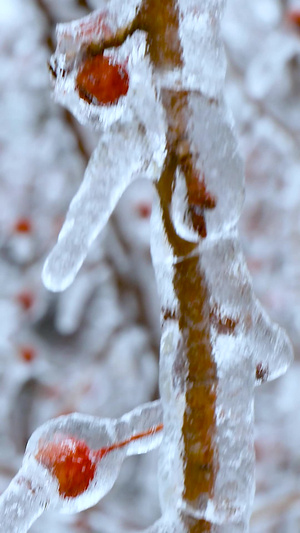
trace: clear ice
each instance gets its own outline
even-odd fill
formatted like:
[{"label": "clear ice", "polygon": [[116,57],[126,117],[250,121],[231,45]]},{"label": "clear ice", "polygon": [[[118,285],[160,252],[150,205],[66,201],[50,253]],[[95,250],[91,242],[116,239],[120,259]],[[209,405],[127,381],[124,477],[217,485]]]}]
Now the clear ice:
[{"label": "clear ice", "polygon": [[[138,29],[132,30],[131,24],[139,7],[148,2],[111,0],[105,3],[105,8],[79,21],[57,27],[58,48],[50,63],[56,74],[54,93],[56,100],[68,108],[84,124],[101,131],[100,141],[88,165],[82,185],[72,202],[57,243],[46,262],[43,273],[44,284],[51,290],[60,291],[70,285],[84,260],[91,243],[104,226],[123,192],[135,178],[142,177],[152,180],[158,189],[170,151],[170,144],[175,143],[184,163],[176,165],[167,208],[157,196],[153,206],[151,248],[162,311],[162,331],[160,361],[160,382],[161,404],[153,404],[114,422],[95,420],[75,414],[45,425],[33,435],[28,444],[25,460],[35,455],[40,442],[71,435],[84,440],[90,448],[97,449],[127,439],[136,432],[142,432],[160,423],[163,415],[164,434],[160,450],[159,479],[162,518],[146,531],[164,533],[187,533],[199,519],[205,521],[213,532],[247,532],[254,493],[254,471],[253,402],[255,385],[278,376],[285,371],[292,358],[291,346],[285,333],[269,320],[253,293],[251,282],[240,245],[236,226],[243,204],[243,167],[238,154],[231,116],[224,103],[223,92],[226,63],[220,32],[220,22],[225,6],[225,0],[167,0],[178,20],[178,35],[169,39],[179,38],[181,58],[176,68],[156,66],[147,52],[147,33]],[[100,45],[107,41],[113,43],[103,52],[112,65],[123,64],[128,69],[129,89],[113,105],[103,106],[93,100],[88,101],[79,95],[76,79],[86,48],[92,44]],[[79,511],[95,503],[112,487],[125,454],[145,452],[160,442],[161,431],[147,438],[131,442],[103,456],[87,490],[74,499],[54,496],[55,505],[63,511]],[[186,418],[192,423],[206,415],[199,407],[201,394],[208,400],[214,398],[214,431],[206,447],[214,456],[213,487],[189,497],[187,487],[187,449],[190,456],[204,453],[200,437],[186,430]],[[189,339],[199,334],[199,362],[210,349],[212,373],[201,378],[193,376],[187,356]],[[170,115],[170,95],[185,102],[185,129],[183,138],[171,139],[176,129]],[[180,287],[189,283],[196,288],[184,314],[180,295]],[[190,190],[186,180],[186,158],[188,151],[192,159],[195,191]],[[5,502],[17,500],[14,481],[0,502],[2,510]],[[166,218],[173,231],[173,241],[180,240],[180,254],[168,239]],[[44,497],[35,502],[36,517],[48,500]],[[194,308],[203,317],[198,323],[192,320]],[[190,401],[191,393],[197,390],[194,407]]]},{"label": "clear ice", "polygon": [[56,509],[63,513],[72,513],[81,511],[94,505],[111,489],[118,475],[121,465],[127,456],[145,453],[158,446],[162,439],[162,410],[160,400],[140,406],[118,419],[99,419],[95,417],[76,413],[51,420],[38,428],[32,435],[27,445],[22,467],[0,498],[0,532],[25,533],[46,508]]}]

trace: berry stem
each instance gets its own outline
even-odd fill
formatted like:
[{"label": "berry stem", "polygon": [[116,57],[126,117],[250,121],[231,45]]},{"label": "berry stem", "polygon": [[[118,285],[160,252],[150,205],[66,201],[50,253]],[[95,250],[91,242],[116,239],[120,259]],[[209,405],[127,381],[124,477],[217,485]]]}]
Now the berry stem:
[{"label": "berry stem", "polygon": [[100,459],[105,455],[110,452],[123,447],[137,440],[153,435],[157,433],[163,429],[163,424],[159,424],[159,425],[153,427],[145,431],[132,436],[125,440],[100,449],[95,453],[96,459]]}]

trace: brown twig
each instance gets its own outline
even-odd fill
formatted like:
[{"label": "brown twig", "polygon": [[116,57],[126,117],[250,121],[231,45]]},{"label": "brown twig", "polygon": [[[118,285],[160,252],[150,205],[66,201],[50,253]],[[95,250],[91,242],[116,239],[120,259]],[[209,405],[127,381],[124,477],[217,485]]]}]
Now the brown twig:
[{"label": "brown twig", "polygon": [[[174,189],[176,168],[180,169],[185,177],[189,200],[189,195],[193,181],[201,185],[194,161],[194,155],[186,135],[188,116],[188,101],[189,91],[181,91],[163,90],[161,97],[168,123],[167,142],[167,154],[162,174],[157,184],[157,190],[159,195],[165,233],[174,254],[178,259],[170,273],[173,279],[173,287],[179,303],[178,320],[181,337],[181,343],[177,357],[178,363],[188,369],[185,380],[186,400],[182,431],[183,451],[183,474],[184,480],[183,495],[187,505],[196,506],[213,498],[218,467],[217,449],[215,444],[216,424],[216,396],[217,370],[210,341],[210,332],[211,308],[205,279],[199,268],[199,257],[190,255],[196,245],[183,240],[178,236],[170,214],[171,197]],[[137,18],[139,27],[147,31],[148,48],[153,67],[159,69],[171,69],[182,67],[181,46],[179,35],[179,16],[174,0],[144,0]],[[210,533],[214,526],[204,519],[192,520],[184,513],[181,517],[189,533]],[[204,209],[208,207],[202,200],[208,198],[204,182],[202,194],[197,198],[203,211],[197,223],[199,239],[206,237]],[[209,208],[214,208],[216,202],[211,199]]]}]

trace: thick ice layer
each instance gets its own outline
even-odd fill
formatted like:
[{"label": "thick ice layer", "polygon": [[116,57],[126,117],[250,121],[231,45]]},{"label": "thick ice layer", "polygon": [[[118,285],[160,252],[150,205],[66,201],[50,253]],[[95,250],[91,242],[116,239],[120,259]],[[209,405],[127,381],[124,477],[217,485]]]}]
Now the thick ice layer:
[{"label": "thick ice layer", "polygon": [[[291,359],[291,347],[285,334],[267,318],[254,296],[236,230],[243,200],[243,170],[232,128],[232,119],[224,104],[222,94],[225,71],[224,53],[220,40],[220,17],[224,7],[223,0],[178,1],[170,4],[175,42],[181,41],[181,56],[170,69],[167,58],[164,66],[155,70],[145,48],[147,35],[139,31],[120,41],[120,47],[106,49],[104,55],[112,65],[128,68],[129,87],[115,103],[106,107],[78,87],[78,75],[89,43],[98,44],[115,34],[121,19],[130,24],[130,16],[134,17],[136,4],[132,2],[116,17],[117,2],[107,3],[107,12],[60,29],[58,50],[54,58],[53,67],[57,75],[55,90],[56,99],[71,109],[81,122],[105,131],[88,166],[83,184],[72,203],[57,244],[44,266],[44,283],[53,290],[62,290],[71,283],[82,263],[93,240],[105,224],[124,190],[136,177],[144,176],[156,182],[160,197],[155,201],[153,210],[151,248],[161,302],[163,329],[160,359],[160,384],[164,423],[164,434],[160,456],[160,492],[163,516],[148,532],[188,532],[200,519],[210,523],[214,532],[247,532],[254,491],[253,395],[255,384],[276,377],[285,370]],[[83,509],[97,501],[112,487],[125,454],[145,452],[156,444],[161,432],[146,433],[145,427],[153,424],[157,413],[152,407],[115,422],[102,421],[95,432],[94,421],[75,415],[44,427],[29,444],[28,453],[41,449],[37,458],[46,466],[54,450],[66,439],[66,448],[83,454],[89,466],[90,477],[87,490],[73,498],[69,494],[70,487],[62,488],[63,480],[59,474],[61,508],[66,511]],[[196,464],[201,482],[190,471]],[[141,440],[132,436],[136,430],[144,434]],[[204,432],[198,420],[203,420]]]},{"label": "thick ice layer", "polygon": [[[255,385],[279,376],[285,371],[292,359],[292,347],[284,331],[271,322],[255,297],[245,262],[236,233],[232,233],[222,239],[204,241],[197,251],[198,255],[199,274],[206,279],[211,317],[210,340],[217,369],[216,394],[216,431],[215,444],[218,456],[218,467],[213,498],[203,507],[202,501],[186,502],[182,494],[184,465],[181,436],[184,412],[186,408],[185,395],[187,384],[188,364],[180,354],[185,348],[183,335],[175,318],[181,319],[175,295],[173,302],[173,318],[165,319],[162,338],[160,368],[160,388],[164,411],[164,425],[165,431],[160,453],[160,491],[163,511],[168,512],[178,506],[183,513],[194,518],[210,520],[215,526],[217,531],[247,531],[254,495],[254,419],[253,406]],[[164,265],[162,261],[155,262],[157,279],[162,281],[160,288],[161,302],[164,309],[170,305],[170,295],[166,285],[167,273],[170,269],[169,259]],[[201,331],[203,324],[194,323],[192,327]],[[199,345],[199,359],[203,355]],[[174,257],[174,266],[180,259]],[[183,527],[182,531],[189,531]]]},{"label": "thick ice layer", "polygon": [[130,24],[134,17],[138,8],[141,4],[143,0],[127,0],[125,4],[119,0],[105,0],[101,9],[95,11],[83,18],[66,24],[59,24],[57,27],[57,40],[60,47],[67,46],[66,50],[72,48],[75,53],[79,51],[84,44],[92,42],[99,42],[114,35],[123,28]]},{"label": "thick ice layer", "polygon": [[49,506],[51,501],[55,505],[57,499],[57,486],[54,480],[52,480],[44,468],[37,464],[33,459],[30,460],[26,459],[22,468],[11,482],[7,489],[0,497],[0,533],[26,533],[35,521]]},{"label": "thick ice layer", "polygon": [[[92,39],[94,34],[89,25],[97,24],[98,14],[82,23],[84,31],[78,30],[79,25],[65,25],[59,29],[59,42],[57,51],[52,60],[56,75],[54,93],[57,101],[69,108],[81,122],[103,131],[100,141],[88,165],[82,186],[73,200],[56,246],[46,263],[43,274],[44,283],[50,290],[57,291],[65,289],[73,280],[87,254],[88,248],[106,223],[122,194],[129,184],[138,177],[158,178],[163,164],[165,151],[165,127],[162,107],[158,100],[152,80],[152,70],[148,59],[145,55],[145,35],[141,32],[137,32],[125,41],[122,46],[105,51],[103,56],[108,58],[112,65],[123,65],[128,70],[129,82],[129,91],[113,105],[99,105],[99,103],[89,102],[79,96],[76,83],[79,67],[77,63],[80,44],[86,43],[85,39]],[[100,31],[105,36],[105,29],[100,23]]]},{"label": "thick ice layer", "polygon": [[[292,346],[285,332],[277,325],[272,323],[254,294],[250,277],[239,241],[237,232],[233,231],[220,239],[204,241],[200,248],[201,260],[201,267],[204,271],[211,296],[211,301],[221,322],[231,321],[236,323],[234,333],[240,337],[243,343],[238,358],[252,359],[254,366],[258,367],[258,384],[265,380],[274,379],[285,372],[292,360]],[[226,365],[226,360],[231,358],[226,357],[222,350],[219,361],[220,366]],[[222,265],[222,274],[220,277],[220,265]]]},{"label": "thick ice layer", "polygon": [[160,486],[159,487],[161,504],[163,515],[170,515],[178,506],[182,498],[182,493],[184,484],[183,467],[184,456],[183,451],[182,430],[184,411],[186,406],[185,399],[185,377],[186,370],[184,366],[184,362],[180,356],[179,348],[181,341],[181,333],[177,321],[173,320],[168,320],[164,326],[161,341],[160,364],[160,384],[161,400],[164,407],[164,435],[159,457]]},{"label": "thick ice layer", "polygon": [[126,456],[144,453],[158,446],[162,438],[162,407],[159,400],[139,407],[119,419],[98,419],[89,415],[75,414],[60,417],[46,423],[35,431],[28,443],[21,470],[0,498],[0,531],[18,533],[26,532],[30,526],[46,508],[51,507],[66,513],[74,513],[95,505],[112,487],[117,477],[122,463]]},{"label": "thick ice layer", "polygon": [[[126,40],[122,46],[105,50],[103,56],[108,59],[111,65],[120,65],[128,75],[129,83],[128,91],[112,104],[102,104],[92,99],[82,97],[79,91],[77,77],[83,63],[78,63],[78,49],[74,49],[68,41],[62,41],[51,60],[52,67],[56,74],[54,93],[56,101],[68,108],[80,122],[93,128],[102,131],[119,121],[125,123],[136,119],[140,114],[141,106],[147,102],[148,109],[144,109],[146,118],[149,107],[153,106],[152,72],[148,58],[145,54],[146,41],[144,32],[139,31]],[[112,85],[108,90],[114,89]],[[156,111],[152,109],[152,113]]]},{"label": "thick ice layer", "polygon": [[135,179],[143,175],[156,174],[162,164],[164,145],[159,148],[157,140],[146,137],[137,122],[130,125],[117,127],[101,137],[99,145],[96,149],[88,165],[83,183],[71,204],[56,246],[47,260],[43,272],[43,280],[47,288],[54,291],[63,290],[70,285],[82,264],[92,243],[107,222],[120,197],[128,185]]},{"label": "thick ice layer", "polygon": [[[241,160],[237,150],[237,142],[232,129],[232,118],[222,102],[209,100],[205,97],[197,93],[191,93],[188,99],[188,112],[187,131],[191,144],[191,148],[194,158],[195,169],[200,189],[202,182],[207,194],[215,203],[215,207],[204,209],[206,225],[207,238],[216,238],[236,225],[241,213],[244,197],[243,168]],[[188,193],[183,172],[177,169],[174,190],[172,197],[171,212],[174,225],[178,234],[186,241],[199,242],[199,234],[193,229],[191,220],[188,214]]]},{"label": "thick ice layer", "polygon": [[[254,429],[253,408],[254,386],[283,373],[292,360],[292,349],[286,334],[269,320],[253,293],[251,282],[239,241],[236,226],[243,198],[243,179],[241,162],[236,153],[236,143],[226,111],[216,102],[212,102],[201,96],[192,94],[189,99],[190,117],[188,123],[192,154],[197,162],[197,169],[206,189],[202,196],[211,195],[216,198],[216,205],[208,210],[203,209],[207,234],[202,240],[193,229],[189,217],[188,189],[182,170],[177,170],[170,212],[178,236],[194,244],[185,256],[176,255],[170,245],[162,222],[163,216],[159,202],[154,203],[152,218],[153,223],[152,252],[164,320],[160,359],[160,388],[164,411],[164,437],[160,451],[160,491],[163,513],[166,518],[176,507],[180,512],[175,521],[178,531],[187,532],[189,521],[205,520],[211,523],[214,531],[247,532],[254,494]],[[178,298],[178,266],[182,264],[181,272],[196,277],[197,272],[189,272],[189,261],[198,259],[198,276],[207,291],[204,295],[206,308],[209,307],[209,335],[213,361],[216,365],[217,375],[212,387],[216,390],[214,446],[218,462],[213,497],[201,493],[196,501],[187,501],[184,495],[185,479],[185,462],[181,436],[185,412],[192,408],[186,404],[187,387],[201,387],[203,383],[188,383],[188,361],[184,358],[187,351],[188,326],[181,330],[180,324],[187,322],[182,315]],[[200,316],[200,323],[190,322],[190,330],[205,331],[205,318]],[[164,531],[174,526],[171,521],[167,527],[163,519],[149,531]],[[198,305],[196,293],[189,306]],[[199,344],[199,359],[205,357]],[[194,418],[200,415],[195,410]]]},{"label": "thick ice layer", "polygon": [[218,30],[221,6],[225,2],[204,2],[183,0],[179,0],[178,3],[182,22],[180,25],[180,39],[183,50],[183,57],[184,63],[183,70],[184,86],[192,90],[200,91],[208,97],[215,97],[220,95],[223,87],[226,71],[226,61],[223,47]]}]

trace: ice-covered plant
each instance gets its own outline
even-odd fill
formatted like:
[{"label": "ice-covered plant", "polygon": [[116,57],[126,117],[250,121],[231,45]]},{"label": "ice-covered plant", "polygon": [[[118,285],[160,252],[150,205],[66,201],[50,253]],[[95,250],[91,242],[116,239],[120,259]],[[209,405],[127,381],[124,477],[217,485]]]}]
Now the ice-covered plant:
[{"label": "ice-covered plant", "polygon": [[232,127],[231,116],[224,102],[223,91],[226,63],[220,35],[220,20],[226,3],[222,0],[106,0],[100,10],[81,20],[57,27],[58,48],[51,61],[55,97],[83,123],[101,131],[100,141],[88,165],[83,183],[72,202],[56,246],[46,262],[43,274],[44,283],[50,290],[59,291],[70,285],[84,260],[92,242],[104,226],[123,192],[134,179],[142,177],[152,180],[157,193],[153,208],[151,248],[161,305],[160,401],[145,405],[117,420],[102,420],[75,414],[51,421],[34,433],[28,444],[22,468],[0,500],[1,527],[3,531],[25,532],[46,507],[56,507],[64,512],[78,511],[94,504],[111,488],[125,455],[145,452],[160,444],[159,480],[162,517],[148,532],[248,532],[254,489],[253,400],[255,385],[278,376],[286,369],[291,359],[291,347],[286,335],[268,319],[253,294],[236,227],[243,201],[243,172]]}]

